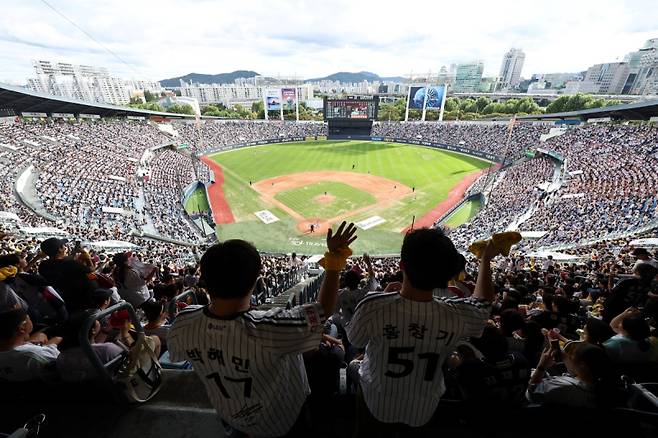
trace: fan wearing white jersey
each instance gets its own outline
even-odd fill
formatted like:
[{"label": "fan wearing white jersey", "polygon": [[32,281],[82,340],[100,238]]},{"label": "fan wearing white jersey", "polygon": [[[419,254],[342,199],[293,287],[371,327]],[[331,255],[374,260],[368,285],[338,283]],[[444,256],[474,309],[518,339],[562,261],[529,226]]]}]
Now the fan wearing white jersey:
[{"label": "fan wearing white jersey", "polygon": [[427,424],[432,417],[445,390],[442,368],[442,364],[459,341],[466,337],[479,337],[488,319],[494,294],[491,276],[490,261],[499,251],[490,243],[482,258],[475,291],[470,298],[433,298],[433,289],[445,289],[449,280],[462,269],[463,263],[451,240],[440,229],[417,229],[407,234],[402,245],[400,267],[404,275],[400,292],[369,294],[357,307],[351,322],[346,328],[348,337],[353,345],[365,349],[365,355],[359,365],[360,390],[357,395],[357,433],[361,436],[377,436],[391,429],[381,423],[401,423],[415,428]]},{"label": "fan wearing white jersey", "polygon": [[202,381],[211,401],[224,423],[240,433],[262,437],[300,434],[304,423],[297,420],[310,390],[301,353],[319,348],[325,315],[332,315],[336,302],[339,274],[350,254],[349,244],[356,239],[354,225],[343,222],[334,235],[330,229],[327,236],[328,252],[324,255],[325,274],[317,302],[287,310],[278,308],[262,311],[250,309],[251,296],[261,269],[260,255],[254,246],[242,240],[229,240],[215,245],[208,249],[201,259],[201,277],[211,298],[211,304],[181,312],[169,332],[168,342],[171,359],[175,361],[189,360]]}]

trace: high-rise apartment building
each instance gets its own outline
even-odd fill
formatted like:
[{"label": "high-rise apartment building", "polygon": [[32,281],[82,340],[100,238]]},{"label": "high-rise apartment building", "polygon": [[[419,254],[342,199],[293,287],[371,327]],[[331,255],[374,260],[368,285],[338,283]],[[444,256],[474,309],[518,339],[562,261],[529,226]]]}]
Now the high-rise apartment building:
[{"label": "high-rise apartment building", "polygon": [[128,103],[133,92],[147,90],[154,93],[159,93],[164,90],[158,82],[143,80],[126,80],[110,75],[106,68],[40,60],[32,62],[36,73],[36,78],[27,79],[27,88],[35,91],[58,96],[78,99],[90,102],[107,103],[120,105]]},{"label": "high-rise apartment building", "polygon": [[299,97],[300,101],[305,101],[313,98],[313,87],[311,84],[295,85],[281,85],[273,86],[269,85],[233,84],[189,84],[182,81],[180,89],[182,96],[194,98],[202,105],[221,103],[227,107],[231,107],[237,104],[248,106],[255,102],[259,102],[263,100],[267,90],[279,88],[297,88],[299,91]]},{"label": "high-rise apartment building", "polygon": [[521,74],[525,58],[525,53],[520,49],[512,48],[504,55],[500,71],[500,75],[502,87],[506,89],[513,88],[519,85],[521,81]]}]

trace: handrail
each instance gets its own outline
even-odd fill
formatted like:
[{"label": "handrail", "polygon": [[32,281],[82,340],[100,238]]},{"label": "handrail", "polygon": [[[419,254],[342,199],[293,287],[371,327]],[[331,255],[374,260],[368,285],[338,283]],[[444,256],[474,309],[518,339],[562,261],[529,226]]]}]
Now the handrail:
[{"label": "handrail", "polygon": [[117,400],[121,400],[114,386],[114,382],[111,375],[93,350],[89,338],[89,333],[96,321],[110,315],[115,312],[121,310],[127,310],[131,319],[136,332],[141,335],[144,331],[132,305],[126,302],[120,302],[106,309],[92,315],[82,324],[82,328],[79,334],[79,343],[82,350],[90,361],[101,379]]}]

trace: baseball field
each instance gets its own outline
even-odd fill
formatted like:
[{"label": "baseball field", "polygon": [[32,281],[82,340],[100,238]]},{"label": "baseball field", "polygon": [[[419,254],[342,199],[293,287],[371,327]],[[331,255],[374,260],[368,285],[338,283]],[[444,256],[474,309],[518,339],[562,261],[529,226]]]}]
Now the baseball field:
[{"label": "baseball field", "polygon": [[404,231],[411,226],[428,226],[462,198],[464,192],[490,163],[464,155],[418,146],[383,142],[357,141],[329,141],[323,140],[257,146],[219,153],[203,158],[215,172],[216,181],[209,193],[219,239],[239,238],[252,241],[261,251],[315,254],[323,252],[326,228],[343,220],[357,222],[359,239],[352,245],[356,253],[387,254],[399,253]]}]

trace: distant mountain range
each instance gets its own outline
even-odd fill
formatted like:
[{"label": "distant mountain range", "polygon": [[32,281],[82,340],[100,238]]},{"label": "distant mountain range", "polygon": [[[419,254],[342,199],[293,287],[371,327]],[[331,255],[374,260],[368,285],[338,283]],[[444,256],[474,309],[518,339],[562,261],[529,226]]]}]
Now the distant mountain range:
[{"label": "distant mountain range", "polygon": [[258,75],[257,72],[245,70],[238,70],[230,73],[210,74],[190,73],[184,76],[167,79],[159,81],[163,87],[180,87],[180,81],[181,79],[189,83],[191,80],[193,83],[214,84],[222,84],[233,83],[236,78],[250,78]]},{"label": "distant mountain range", "polygon": [[[258,75],[257,72],[246,70],[238,70],[230,73],[210,74],[190,73],[183,76],[166,79],[159,81],[163,87],[179,87],[181,79],[186,82],[209,84],[224,84],[233,83],[236,78],[250,78]],[[360,72],[339,72],[320,78],[306,79],[305,82],[313,82],[325,80],[342,82],[347,83],[357,83],[366,80],[370,82],[377,81],[404,81],[406,78],[397,76],[393,77],[383,77],[371,72],[362,71]]]},{"label": "distant mountain range", "polygon": [[305,82],[313,82],[325,80],[336,81],[348,83],[356,83],[366,80],[370,82],[377,81],[402,81],[406,79],[398,76],[392,77],[383,77],[371,72],[362,71],[360,72],[339,72],[320,78],[307,79]]}]

